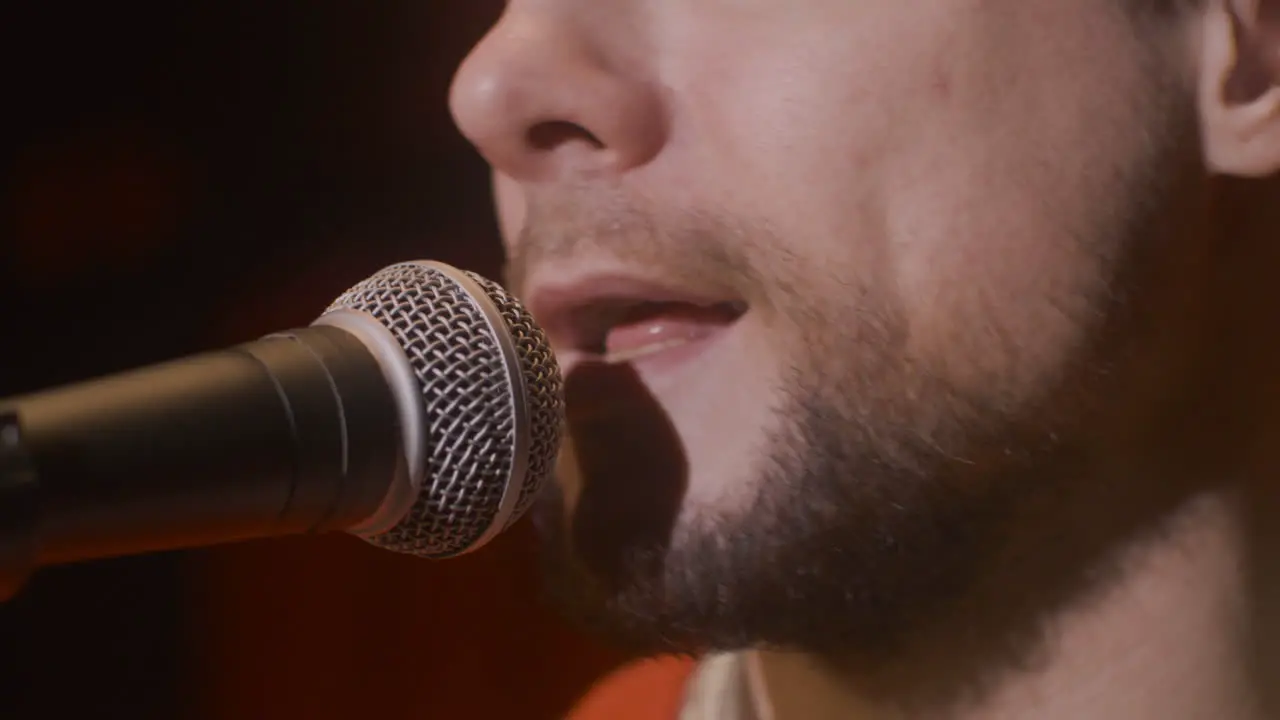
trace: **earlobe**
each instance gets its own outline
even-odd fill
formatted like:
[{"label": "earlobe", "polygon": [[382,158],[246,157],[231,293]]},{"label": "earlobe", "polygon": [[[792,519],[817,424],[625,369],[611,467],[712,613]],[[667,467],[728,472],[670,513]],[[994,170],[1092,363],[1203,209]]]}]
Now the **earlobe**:
[{"label": "earlobe", "polygon": [[1203,18],[1203,31],[1200,99],[1206,165],[1213,173],[1245,177],[1265,177],[1280,173],[1280,23],[1276,19],[1280,0],[1211,0]]}]

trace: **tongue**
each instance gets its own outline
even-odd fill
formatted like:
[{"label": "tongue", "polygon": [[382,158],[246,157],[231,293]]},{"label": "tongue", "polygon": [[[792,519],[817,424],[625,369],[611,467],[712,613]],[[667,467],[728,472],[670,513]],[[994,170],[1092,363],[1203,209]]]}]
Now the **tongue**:
[{"label": "tongue", "polygon": [[731,308],[719,307],[705,307],[679,303],[652,303],[637,307],[610,330],[606,338],[605,346],[606,356],[615,362],[620,362],[704,338],[731,322],[736,315]]}]

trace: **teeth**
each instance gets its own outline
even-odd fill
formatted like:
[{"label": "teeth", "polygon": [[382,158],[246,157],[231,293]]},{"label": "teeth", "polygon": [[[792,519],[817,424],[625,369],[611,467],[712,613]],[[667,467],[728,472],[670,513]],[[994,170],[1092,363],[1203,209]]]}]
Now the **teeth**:
[{"label": "teeth", "polygon": [[636,347],[608,354],[603,357],[604,362],[608,364],[621,364],[687,344],[693,338],[670,338],[665,340]]}]

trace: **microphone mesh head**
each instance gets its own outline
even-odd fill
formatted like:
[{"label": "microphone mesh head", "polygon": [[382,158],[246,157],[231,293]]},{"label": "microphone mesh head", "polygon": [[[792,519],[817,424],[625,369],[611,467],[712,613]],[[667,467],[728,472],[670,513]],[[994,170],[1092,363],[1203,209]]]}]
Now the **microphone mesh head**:
[{"label": "microphone mesh head", "polygon": [[[453,556],[471,550],[495,532],[505,530],[527,511],[552,469],[559,446],[563,413],[563,382],[547,337],[521,304],[497,284],[477,275],[434,263],[407,262],[389,266],[344,292],[327,310],[348,309],[369,313],[392,333],[406,354],[423,396],[427,459],[422,488],[409,514],[391,530],[367,539],[374,544],[395,551],[433,558]],[[510,514],[501,513],[506,494],[515,493]],[[494,327],[491,318],[500,318],[501,327]],[[514,358],[502,349],[514,347]]]}]

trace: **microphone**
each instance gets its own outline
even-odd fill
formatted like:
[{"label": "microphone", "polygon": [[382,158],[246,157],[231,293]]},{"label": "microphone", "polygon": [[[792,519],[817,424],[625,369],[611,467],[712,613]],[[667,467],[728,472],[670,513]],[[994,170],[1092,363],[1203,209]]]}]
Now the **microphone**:
[{"label": "microphone", "polygon": [[427,558],[452,557],[475,550],[512,525],[527,510],[550,471],[559,446],[563,414],[563,382],[545,334],[519,302],[494,282],[439,262],[417,261],[390,265],[346,291],[309,326],[277,333],[242,345],[0,401],[0,591],[15,592],[34,568],[78,561],[287,535],[337,531],[349,533],[380,547]]}]

